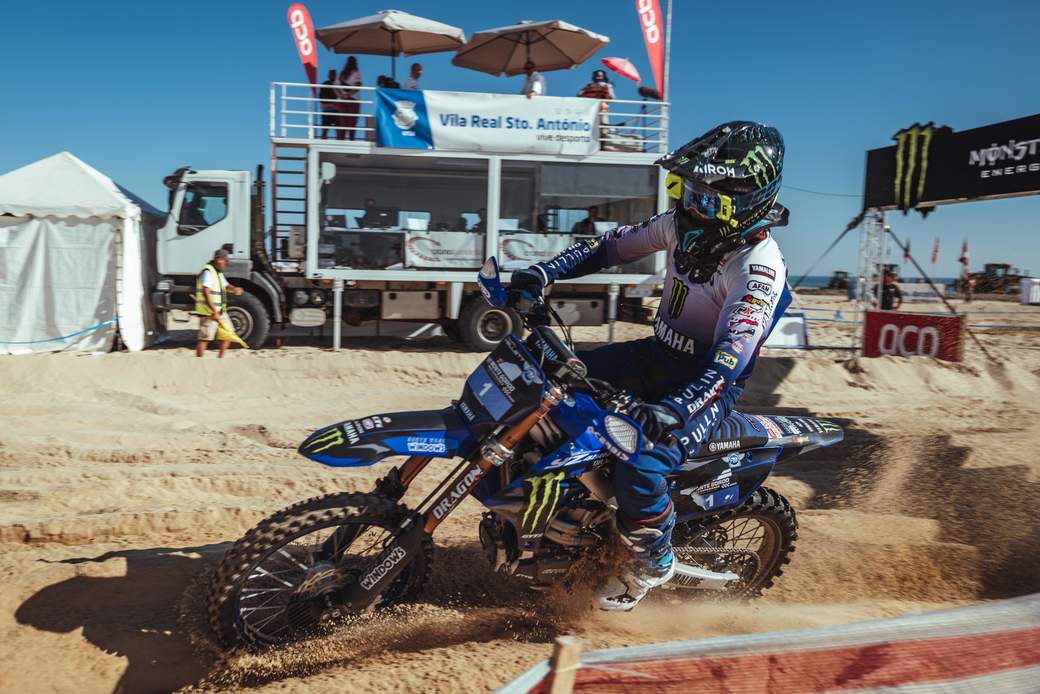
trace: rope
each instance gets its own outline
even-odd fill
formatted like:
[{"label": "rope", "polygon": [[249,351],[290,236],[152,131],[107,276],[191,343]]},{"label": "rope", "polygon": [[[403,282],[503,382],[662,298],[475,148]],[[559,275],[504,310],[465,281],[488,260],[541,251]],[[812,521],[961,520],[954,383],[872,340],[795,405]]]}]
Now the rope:
[{"label": "rope", "polygon": [[63,336],[38,340],[24,341],[14,341],[0,340],[0,344],[23,345],[43,343],[64,340],[99,329],[110,324],[119,322],[117,318],[113,318],[88,328]]},{"label": "rope", "polygon": [[792,291],[796,290],[806,278],[832,249],[843,239],[848,232],[859,225],[862,221],[864,216],[863,212],[856,216],[823,253],[797,281],[791,288]]},{"label": "rope", "polygon": [[861,194],[849,194],[818,191],[802,188],[787,184],[783,184],[783,188],[787,190],[793,190],[805,193],[834,197],[861,198]]}]

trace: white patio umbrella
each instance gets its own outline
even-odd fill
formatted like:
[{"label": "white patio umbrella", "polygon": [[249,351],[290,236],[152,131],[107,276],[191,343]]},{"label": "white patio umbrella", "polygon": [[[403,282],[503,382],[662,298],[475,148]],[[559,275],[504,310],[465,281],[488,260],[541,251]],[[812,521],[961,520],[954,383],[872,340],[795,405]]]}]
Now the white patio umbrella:
[{"label": "white patio umbrella", "polygon": [[452,61],[454,65],[480,71],[497,76],[503,74],[512,76],[524,73],[524,64],[530,60],[541,71],[572,68],[584,61],[609,42],[610,38],[581,28],[560,20],[524,21],[515,25],[486,30],[473,34],[468,42],[460,48]]},{"label": "white patio umbrella", "polygon": [[393,9],[380,11],[376,14],[320,28],[315,32],[317,37],[330,51],[341,54],[350,53],[391,56],[393,77],[396,70],[395,60],[398,55],[412,55],[455,50],[466,42],[463,29]]}]

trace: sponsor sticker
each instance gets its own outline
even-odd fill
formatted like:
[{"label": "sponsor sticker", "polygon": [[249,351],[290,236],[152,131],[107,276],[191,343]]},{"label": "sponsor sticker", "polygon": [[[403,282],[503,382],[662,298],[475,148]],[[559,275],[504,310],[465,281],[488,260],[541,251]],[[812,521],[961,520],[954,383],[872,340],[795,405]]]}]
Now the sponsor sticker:
[{"label": "sponsor sticker", "polygon": [[741,442],[738,440],[730,440],[726,441],[713,441],[708,444],[708,450],[711,452],[718,452],[736,449],[740,447]]},{"label": "sponsor sticker", "polygon": [[763,428],[769,438],[781,438],[784,434],[778,425],[769,417],[757,415],[751,415]]},{"label": "sponsor sticker", "polygon": [[772,292],[772,286],[768,283],[756,280],[749,280],[746,286],[749,291],[762,293],[768,295]]},{"label": "sponsor sticker", "polygon": [[439,520],[443,519],[466,495],[473,484],[483,474],[479,465],[474,465],[458,483],[451,489],[444,496],[433,509],[433,515]]},{"label": "sponsor sticker", "polygon": [[749,274],[756,275],[767,277],[771,280],[776,280],[776,274],[774,270],[767,266],[759,264],[751,264],[749,267]]},{"label": "sponsor sticker", "polygon": [[445,439],[428,437],[410,436],[407,440],[406,446],[408,451],[412,453],[446,453],[448,449]]},{"label": "sponsor sticker", "polygon": [[724,352],[720,351],[715,354],[714,362],[722,365],[732,370],[736,368],[737,364],[737,360],[734,356]]},{"label": "sponsor sticker", "polygon": [[756,306],[765,307],[769,304],[767,301],[759,297],[756,297],[750,294],[746,294],[742,299],[743,303],[751,304]]},{"label": "sponsor sticker", "polygon": [[394,547],[386,557],[370,572],[361,579],[360,584],[363,589],[368,590],[380,580],[385,575],[405,558],[407,552],[399,545]]}]

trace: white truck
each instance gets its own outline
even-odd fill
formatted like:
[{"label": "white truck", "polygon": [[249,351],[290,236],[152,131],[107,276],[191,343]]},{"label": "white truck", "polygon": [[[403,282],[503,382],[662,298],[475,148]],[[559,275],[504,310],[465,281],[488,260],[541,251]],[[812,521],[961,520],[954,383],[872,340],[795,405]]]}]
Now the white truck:
[{"label": "white truck", "polygon": [[[290,326],[330,328],[338,348],[343,323],[356,326],[369,321],[415,321],[436,326],[475,349],[487,350],[520,326],[513,316],[480,300],[474,278],[485,257],[496,254],[505,270],[514,270],[551,257],[578,239],[618,225],[645,219],[668,206],[663,172],[653,164],[667,146],[667,103],[642,101],[603,101],[596,151],[582,155],[511,152],[508,138],[497,148],[482,147],[471,151],[380,147],[375,138],[375,90],[363,87],[356,99],[320,98],[307,83],[272,83],[270,95],[270,220],[265,223],[263,171],[184,170],[172,188],[169,215],[156,243],[160,279],[151,298],[159,311],[192,311],[196,276],[215,250],[224,246],[231,254],[226,276],[246,292],[229,298],[229,318],[250,345],[261,346],[272,330]],[[659,288],[664,259],[659,254],[630,265],[556,286],[552,303],[571,325],[597,325],[614,320],[624,302],[636,304]],[[349,118],[321,111],[345,103],[357,103],[361,116]],[[545,107],[576,100],[544,98]]]}]

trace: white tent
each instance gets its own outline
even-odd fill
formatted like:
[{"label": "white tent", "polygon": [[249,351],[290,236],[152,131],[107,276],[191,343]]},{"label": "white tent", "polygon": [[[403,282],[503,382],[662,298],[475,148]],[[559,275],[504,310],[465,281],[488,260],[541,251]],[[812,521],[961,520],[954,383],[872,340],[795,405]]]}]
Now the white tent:
[{"label": "white tent", "polygon": [[0,355],[50,351],[108,351],[112,346],[117,329],[128,350],[141,350],[156,338],[156,325],[148,294],[154,279],[155,232],[165,215],[68,152],[61,152],[0,176]]}]

